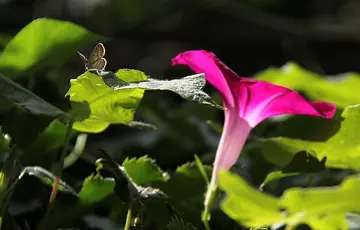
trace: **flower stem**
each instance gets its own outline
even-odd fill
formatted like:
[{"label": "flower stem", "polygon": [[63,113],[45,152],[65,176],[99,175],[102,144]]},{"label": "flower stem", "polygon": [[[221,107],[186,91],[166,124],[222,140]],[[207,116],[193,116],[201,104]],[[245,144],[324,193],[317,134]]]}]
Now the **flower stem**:
[{"label": "flower stem", "polygon": [[124,230],[128,230],[130,229],[132,214],[131,208],[129,208],[127,214],[125,225]]},{"label": "flower stem", "polygon": [[208,186],[207,191],[205,197],[204,205],[204,209],[202,213],[202,221],[206,230],[211,230],[209,223],[209,222],[211,218],[211,208],[213,204],[216,194],[217,190],[217,186],[214,185],[214,177],[212,177],[211,180],[210,184]]}]

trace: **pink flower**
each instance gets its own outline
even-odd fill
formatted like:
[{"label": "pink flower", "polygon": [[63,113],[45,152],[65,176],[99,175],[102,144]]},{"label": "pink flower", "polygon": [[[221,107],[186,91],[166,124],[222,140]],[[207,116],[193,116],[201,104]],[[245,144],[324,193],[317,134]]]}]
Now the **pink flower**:
[{"label": "pink flower", "polygon": [[298,114],[314,116],[320,116],[326,118],[332,118],[336,110],[335,105],[325,102],[309,102],[298,93],[287,88],[266,82],[248,78],[241,78],[221,61],[213,53],[203,50],[184,51],[171,60],[173,65],[186,65],[196,73],[205,73],[207,81],[213,85],[221,94],[223,99],[223,104],[226,109],[224,126],[219,145],[217,150],[212,177],[212,186],[216,186],[216,178],[217,172],[221,169],[230,169],[236,162],[247,138],[251,130],[258,124],[265,119],[274,116],[284,114]]}]

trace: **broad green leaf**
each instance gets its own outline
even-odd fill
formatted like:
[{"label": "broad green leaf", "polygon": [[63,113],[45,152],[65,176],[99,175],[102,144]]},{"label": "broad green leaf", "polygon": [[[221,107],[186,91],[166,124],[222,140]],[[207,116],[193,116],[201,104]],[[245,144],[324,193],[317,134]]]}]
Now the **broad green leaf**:
[{"label": "broad green leaf", "polygon": [[[70,101],[72,102],[73,116],[80,114],[82,119],[78,119],[74,124],[73,129],[83,132],[96,133],[101,132],[107,128],[111,124],[127,124],[133,120],[135,111],[143,96],[144,90],[136,88],[137,89],[128,89],[114,90],[106,85],[99,76],[90,72],[86,72],[77,78],[70,81],[71,87],[65,96],[70,96]],[[146,75],[140,71],[134,70],[119,70],[116,74],[117,77],[127,82],[146,80]],[[83,114],[89,114],[83,118]]]},{"label": "broad green leaf", "polygon": [[153,159],[146,157],[148,156],[142,156],[144,157],[136,158],[132,158],[130,159],[126,158],[122,165],[126,171],[127,174],[131,177],[132,181],[139,185],[148,184],[154,181],[165,181],[166,177],[163,176],[164,172],[158,167]]},{"label": "broad green leaf", "polygon": [[115,180],[112,178],[103,178],[97,175],[97,176],[92,175],[88,177],[87,177],[84,182],[81,190],[79,193],[79,197],[80,203],[85,204],[89,204],[98,202],[114,192],[115,184]]},{"label": "broad green leaf", "polygon": [[187,76],[183,78],[179,79],[167,80],[161,80],[157,79],[149,78],[145,81],[135,83],[125,84],[127,85],[121,84],[122,85],[112,84],[111,86],[114,90],[140,88],[146,90],[164,90],[171,91],[178,94],[183,98],[190,101],[194,101],[200,103],[212,106],[220,109],[224,109],[223,107],[214,102],[210,96],[203,91],[206,82],[204,74],[194,74],[196,75]]},{"label": "broad green leaf", "polygon": [[[31,145],[27,147],[22,155],[21,159],[22,163],[42,165],[50,158],[44,157],[49,153],[56,150],[63,145],[67,129],[67,125],[63,123],[58,120],[53,120],[49,125],[36,139]],[[74,131],[72,131],[71,136],[75,135],[77,133]]]},{"label": "broad green leaf", "polygon": [[307,224],[313,229],[321,230],[332,229],[347,229],[347,225],[345,217],[347,212],[359,212],[360,208],[357,204],[359,201],[358,191],[360,187],[360,179],[359,175],[351,176],[345,179],[340,186],[317,188],[291,188],[285,191],[282,197],[278,198],[262,193],[249,185],[241,178],[230,172],[221,171],[219,177],[219,186],[228,194],[221,205],[221,209],[230,217],[243,225],[248,227],[277,226],[287,223],[289,230],[303,223]]},{"label": "broad green leaf", "polygon": [[290,162],[295,153],[305,150],[312,152],[312,151],[316,152],[317,158],[322,161],[326,156],[326,161],[325,166],[339,168],[349,168],[357,170],[360,169],[360,142],[358,141],[360,138],[360,105],[356,105],[354,106],[349,106],[343,111],[341,120],[336,124],[332,124],[333,126],[328,127],[329,129],[338,130],[335,134],[325,141],[315,141],[285,138],[286,137],[267,138],[252,144],[251,147],[259,150],[268,161],[277,165],[284,166]]},{"label": "broad green leaf", "polygon": [[226,198],[221,205],[222,210],[231,218],[248,227],[255,227],[266,226],[285,221],[285,218],[279,210],[281,209],[280,201],[274,197],[264,194],[247,184],[246,181],[232,173],[221,171],[219,174],[219,187],[227,193]]},{"label": "broad green leaf", "polygon": [[41,18],[33,21],[22,29],[6,46],[2,53],[0,55],[0,72],[13,78],[17,77],[21,74],[26,73],[27,75],[31,72],[47,67],[59,67],[74,54],[81,47],[105,39],[71,22],[62,21],[46,18]]},{"label": "broad green leaf", "polygon": [[3,133],[2,131],[2,127],[0,125],[0,151],[8,151],[9,149],[9,144],[11,139],[9,135]]},{"label": "broad green leaf", "polygon": [[[52,116],[57,117],[65,114],[65,112],[52,105],[33,93],[14,82],[8,78],[0,74],[0,96],[1,96],[12,103],[22,108],[23,108],[36,115],[41,115]],[[1,57],[0,62],[1,64]]]},{"label": "broad green leaf", "polygon": [[360,96],[357,91],[360,87],[360,79],[359,74],[353,73],[348,73],[328,79],[304,69],[291,61],[281,68],[270,68],[255,75],[256,79],[267,81],[299,91],[304,92],[309,97],[314,100],[327,101],[334,103],[339,107],[344,108],[351,105],[358,104],[360,101]]}]

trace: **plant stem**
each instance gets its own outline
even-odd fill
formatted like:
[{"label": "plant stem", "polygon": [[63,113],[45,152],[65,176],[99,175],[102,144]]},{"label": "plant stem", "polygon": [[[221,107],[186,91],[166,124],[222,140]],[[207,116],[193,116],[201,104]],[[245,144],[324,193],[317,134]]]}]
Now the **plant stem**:
[{"label": "plant stem", "polygon": [[202,221],[206,230],[211,230],[209,223],[210,219],[211,219],[211,215],[210,213],[212,205],[213,205],[214,199],[216,195],[217,190],[217,186],[215,185],[214,184],[213,178],[212,176],[211,181],[207,189],[207,190],[204,203],[204,210],[202,213]]},{"label": "plant stem", "polygon": [[55,169],[55,173],[56,177],[54,183],[50,198],[49,199],[49,203],[53,203],[56,197],[58,186],[62,172],[63,167],[64,163],[64,159],[65,159],[71,135],[71,133],[74,121],[71,119],[68,125],[67,130],[64,141],[64,146],[60,156],[60,160]]},{"label": "plant stem", "polygon": [[132,214],[131,208],[129,208],[127,214],[126,221],[125,225],[124,230],[128,230],[130,229]]}]

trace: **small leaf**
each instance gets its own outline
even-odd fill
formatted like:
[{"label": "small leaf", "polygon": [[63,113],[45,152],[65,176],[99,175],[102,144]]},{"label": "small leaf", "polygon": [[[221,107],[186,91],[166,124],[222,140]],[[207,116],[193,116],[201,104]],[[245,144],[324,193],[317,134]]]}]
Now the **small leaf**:
[{"label": "small leaf", "polygon": [[359,175],[350,176],[345,179],[340,186],[318,188],[290,188],[285,191],[282,197],[278,198],[262,193],[249,185],[240,177],[232,173],[222,170],[219,174],[219,185],[227,194],[226,198],[221,205],[221,209],[230,217],[247,227],[276,226],[287,224],[287,228],[293,229],[300,224],[304,223],[308,225],[313,229],[318,229],[322,230],[329,229],[347,229],[345,217],[346,213],[351,212],[359,212],[358,202],[360,201],[357,194],[360,187],[360,179]]},{"label": "small leaf", "polygon": [[89,204],[98,202],[114,192],[115,184],[115,180],[112,178],[103,178],[99,176],[96,176],[92,175],[88,177],[87,177],[84,182],[81,190],[79,193],[79,197],[80,203],[85,204]]},{"label": "small leaf", "polygon": [[[0,74],[0,95],[9,101],[18,106],[27,110],[32,113],[36,115],[41,115],[52,116],[57,117],[65,114],[65,112],[52,105],[41,98],[11,80],[4,76]],[[1,58],[0,61],[1,64]]]},{"label": "small leaf", "polygon": [[176,93],[185,99],[190,101],[194,101],[200,103],[212,106],[221,109],[225,109],[219,105],[211,99],[211,97],[202,90],[204,87],[206,82],[204,74],[197,74],[189,76],[180,79],[168,80],[161,80],[149,78],[145,81],[135,83],[131,83],[127,85],[118,85],[114,84],[111,86],[114,90],[140,88],[146,90],[164,90],[171,91]]},{"label": "small leaf", "polygon": [[[143,96],[145,90],[139,89],[129,89],[117,90],[115,91],[106,85],[99,76],[88,71],[77,78],[70,81],[71,87],[65,96],[70,96],[70,100],[72,103],[73,114],[88,114],[88,117],[82,117],[83,120],[79,119],[75,122],[73,128],[76,130],[83,132],[96,133],[101,132],[107,128],[111,124],[127,124],[133,120],[135,111]],[[118,77],[128,81],[137,81],[146,79],[146,75],[139,71],[135,70],[131,70],[124,74],[121,72],[117,72]]]},{"label": "small leaf", "polygon": [[116,163],[109,155],[104,152],[103,151],[104,157],[103,159],[98,159],[96,162],[98,172],[100,169],[104,169],[109,171],[115,175],[116,181],[120,183],[124,178],[127,182],[128,186],[128,191],[125,198],[126,199],[130,198],[131,203],[133,201],[152,199],[155,198],[166,198],[166,196],[163,192],[158,189],[150,187],[149,186],[145,187],[137,185],[127,173],[124,167],[121,166]]},{"label": "small leaf", "polygon": [[122,165],[126,171],[127,174],[131,177],[132,181],[139,185],[148,184],[155,181],[165,181],[167,178],[163,176],[164,172],[156,165],[154,160],[145,156],[138,158],[132,158],[130,159],[126,158]]},{"label": "small leaf", "polygon": [[[73,23],[69,22],[46,18],[41,18],[33,21],[22,29],[6,46],[0,56],[0,72],[11,77],[17,77],[26,72],[33,71],[47,67],[59,67],[74,54],[82,46],[105,39]],[[39,36],[39,34],[45,35],[47,36]]]}]

